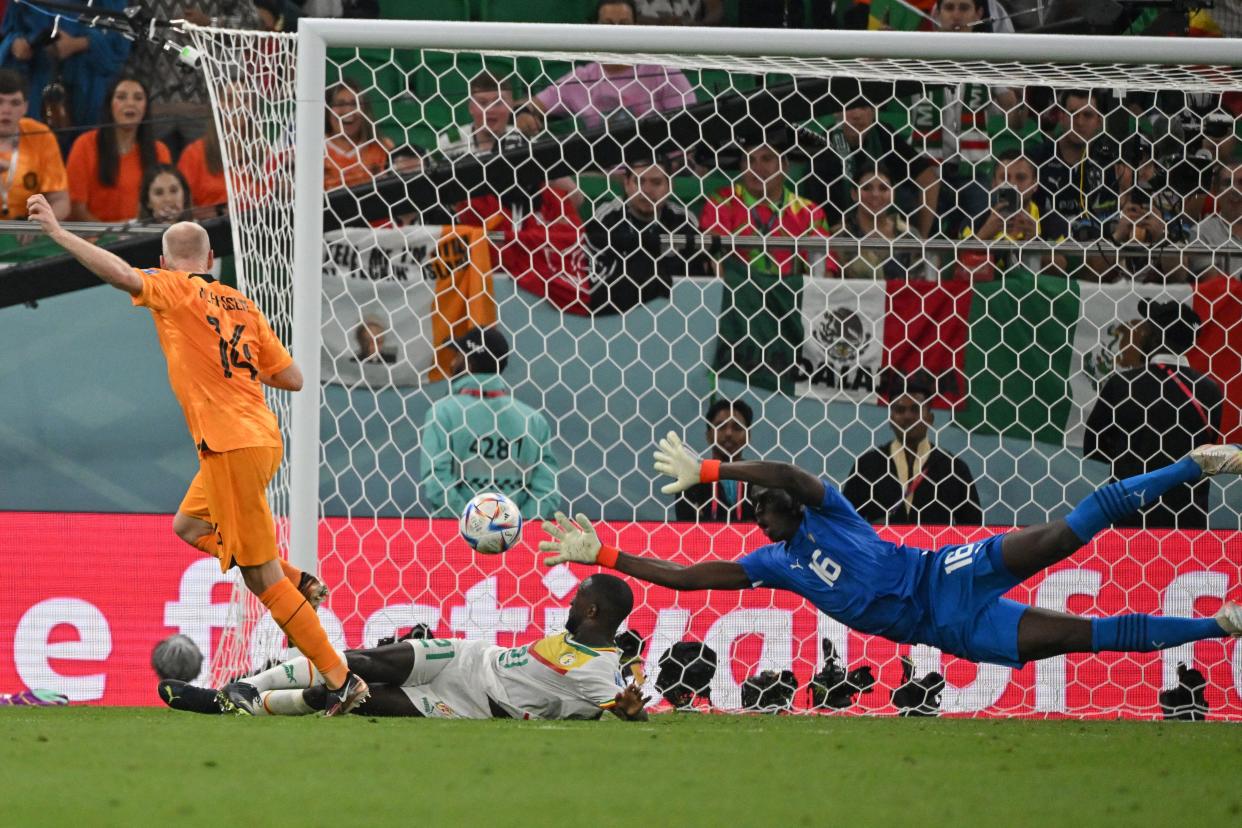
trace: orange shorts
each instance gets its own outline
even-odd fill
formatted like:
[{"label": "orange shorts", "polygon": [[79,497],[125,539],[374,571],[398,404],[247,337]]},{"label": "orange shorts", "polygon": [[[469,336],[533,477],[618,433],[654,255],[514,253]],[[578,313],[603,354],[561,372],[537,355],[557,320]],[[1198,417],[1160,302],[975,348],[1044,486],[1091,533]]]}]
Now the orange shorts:
[{"label": "orange shorts", "polygon": [[250,447],[223,452],[200,451],[200,468],[191,483],[179,507],[180,512],[212,524],[220,547],[220,561],[222,572],[234,566],[257,566],[279,557],[274,520],[266,496],[266,488],[282,462],[283,450],[277,447]]}]

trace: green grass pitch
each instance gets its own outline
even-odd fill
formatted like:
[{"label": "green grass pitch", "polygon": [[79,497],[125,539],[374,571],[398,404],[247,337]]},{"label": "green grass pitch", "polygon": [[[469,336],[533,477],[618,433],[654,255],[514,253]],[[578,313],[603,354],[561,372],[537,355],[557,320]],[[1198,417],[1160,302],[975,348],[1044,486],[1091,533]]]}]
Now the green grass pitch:
[{"label": "green grass pitch", "polygon": [[0,783],[5,791],[4,824],[19,826],[250,825],[326,826],[383,825],[706,825],[731,828],[754,825],[1242,825],[1242,732],[1237,725],[1202,723],[864,719],[817,717],[663,715],[646,724],[602,722],[431,721],[427,720],[205,717],[163,709],[0,709]]}]

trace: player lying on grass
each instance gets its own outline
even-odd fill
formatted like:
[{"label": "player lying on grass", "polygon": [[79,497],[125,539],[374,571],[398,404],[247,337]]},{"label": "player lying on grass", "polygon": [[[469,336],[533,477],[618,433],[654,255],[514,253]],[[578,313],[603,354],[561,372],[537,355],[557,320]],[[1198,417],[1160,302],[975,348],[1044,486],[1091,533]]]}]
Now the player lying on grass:
[{"label": "player lying on grass", "polygon": [[[621,677],[618,652],[613,644],[618,627],[633,608],[633,594],[626,582],[609,574],[596,574],[583,581],[570,605],[564,632],[518,648],[505,648],[478,641],[435,639],[409,639],[378,647],[346,652],[349,668],[368,682],[372,694],[355,712],[366,715],[442,718],[598,719],[606,709],[624,720],[646,720],[645,700],[638,685],[626,685]],[[238,712],[259,715],[304,715],[323,708],[326,694],[321,678],[305,658],[297,658],[216,691],[172,681],[160,682],[160,697],[173,708],[207,713]]]},{"label": "player lying on grass", "polygon": [[675,478],[661,490],[671,495],[703,481],[734,480],[765,488],[756,499],[756,522],[772,542],[734,561],[713,561],[688,566],[624,553],[602,545],[588,519],[579,514],[577,526],[558,512],[557,523],[543,523],[552,540],[541,542],[540,549],[553,553],[546,565],[570,562],[607,566],[645,581],[678,590],[769,588],[793,591],[812,602],[822,612],[861,633],[882,636],[896,642],[929,645],[965,659],[1019,668],[1026,662],[1068,653],[1112,651],[1147,652],[1223,636],[1242,637],[1242,607],[1228,601],[1213,618],[1184,618],[1134,614],[1100,618],[1083,617],[1025,605],[1001,597],[1007,590],[1073,554],[1109,524],[1152,502],[1171,487],[1217,473],[1242,473],[1242,450],[1235,446],[1202,446],[1174,465],[1104,486],[1085,499],[1063,519],[933,551],[899,545],[882,540],[833,486],[790,464],[758,461],[723,463],[696,459],[671,432],[655,454],[655,471]]}]

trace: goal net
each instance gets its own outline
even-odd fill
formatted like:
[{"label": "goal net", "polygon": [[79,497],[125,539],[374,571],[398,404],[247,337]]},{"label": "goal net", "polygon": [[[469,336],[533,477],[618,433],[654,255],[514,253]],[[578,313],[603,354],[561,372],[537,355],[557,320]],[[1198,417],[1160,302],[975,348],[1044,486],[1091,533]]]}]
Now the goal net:
[{"label": "goal net", "polygon": [[[721,485],[680,501],[663,495],[649,459],[657,438],[674,430],[697,452],[790,461],[838,486],[886,539],[933,549],[1060,517],[1102,483],[1180,457],[1191,445],[1240,437],[1242,173],[1237,143],[1242,73],[1225,43],[954,34],[715,31],[303,20],[298,36],[190,28],[207,76],[227,164],[240,281],[291,343],[309,381],[292,403],[277,397],[291,452],[273,497],[292,560],[319,573],[333,593],[319,614],[339,647],[362,647],[415,628],[518,647],[560,628],[585,569],[541,566],[538,519],[558,509],[600,520],[604,542],[684,563],[738,556],[768,541],[750,520],[751,492]],[[1011,671],[852,632],[790,593],[766,591],[678,593],[636,582],[628,645],[659,703],[739,709],[1034,716],[1160,716],[1162,704],[1207,703],[1215,716],[1242,718],[1242,649],[1220,639],[1151,654],[1061,656]],[[1226,480],[1182,490],[1009,594],[1043,608],[1086,614],[1211,615],[1242,578],[1236,547],[1242,489]],[[457,536],[456,516],[469,496],[493,488],[515,496],[528,520],[521,544],[500,556],[475,555]],[[230,627],[212,658],[215,679],[259,667],[287,644],[259,605],[238,590]],[[499,367],[483,339],[453,347],[453,340],[479,328],[501,331],[512,346]],[[474,375],[451,377],[460,351],[475,353]]]}]

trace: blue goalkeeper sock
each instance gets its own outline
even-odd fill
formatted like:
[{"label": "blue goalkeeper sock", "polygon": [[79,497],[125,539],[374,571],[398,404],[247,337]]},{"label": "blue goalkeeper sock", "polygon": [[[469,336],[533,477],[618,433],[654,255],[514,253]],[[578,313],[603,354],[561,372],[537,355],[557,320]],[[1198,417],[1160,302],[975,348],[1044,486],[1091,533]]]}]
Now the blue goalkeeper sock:
[{"label": "blue goalkeeper sock", "polygon": [[1188,618],[1157,616],[1145,614],[1127,614],[1118,616],[1092,619],[1092,651],[1150,652],[1204,639],[1221,637],[1228,635],[1213,618]]},{"label": "blue goalkeeper sock", "polygon": [[1066,522],[1082,542],[1086,543],[1101,530],[1152,503],[1173,487],[1198,480],[1202,473],[1198,464],[1187,456],[1177,463],[1140,475],[1109,484],[1097,490],[1076,506],[1066,518]]}]

